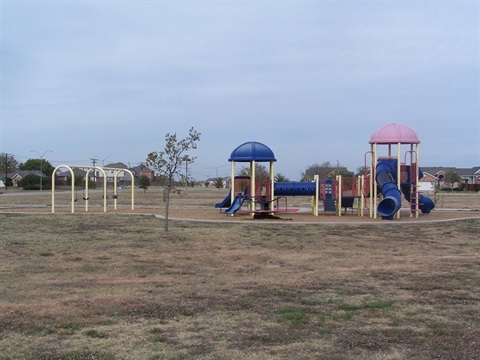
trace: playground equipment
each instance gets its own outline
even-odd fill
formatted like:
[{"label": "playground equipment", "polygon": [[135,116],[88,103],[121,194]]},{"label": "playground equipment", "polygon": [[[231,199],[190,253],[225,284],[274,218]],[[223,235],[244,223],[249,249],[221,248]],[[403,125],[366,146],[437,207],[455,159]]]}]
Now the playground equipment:
[{"label": "playground equipment", "polygon": [[[423,175],[418,165],[419,161],[419,147],[420,141],[415,131],[405,125],[398,123],[391,123],[381,127],[373,134],[369,142],[371,146],[371,156],[370,173],[375,174],[374,181],[370,183],[370,203],[370,216],[376,218],[378,213],[383,219],[392,220],[395,216],[400,219],[401,196],[403,192],[405,198],[410,204],[410,216],[418,217],[420,211],[427,214],[435,207],[432,200],[419,192],[418,182]],[[387,156],[379,156],[379,145],[387,145]],[[409,150],[405,152],[404,163],[401,162],[402,152],[402,145],[409,145]],[[377,205],[377,195],[378,188],[383,198]],[[397,146],[397,152],[395,156],[391,146]]]},{"label": "playground equipment", "polygon": [[[286,208],[286,196],[309,195],[313,197],[312,204],[315,215],[318,215],[318,178],[316,185],[312,183],[274,183],[274,163],[276,160],[272,150],[262,143],[252,141],[242,144],[233,150],[229,159],[231,163],[231,184],[230,194],[221,202],[215,205],[218,208],[229,206],[224,212],[232,215],[239,211],[246,200],[251,216],[260,213],[272,214],[281,211],[279,203],[283,198],[285,201],[285,212]],[[264,185],[256,181],[255,166],[257,162],[269,162],[269,176]],[[236,162],[249,162],[251,175],[249,179],[235,177],[235,166]],[[239,180],[247,183],[242,192],[238,191]]]},{"label": "playground equipment", "polygon": [[[230,205],[224,212],[226,214],[233,214],[237,212],[242,206],[244,201],[249,198],[248,197],[248,186],[247,186],[244,191],[243,193],[239,193],[235,196],[234,200]],[[229,193],[228,197],[230,200],[231,194],[231,193]]]},{"label": "playground equipment", "polygon": [[[333,179],[320,180],[316,175],[313,182],[274,182],[274,164],[276,160],[272,151],[266,145],[256,142],[248,142],[240,145],[232,152],[229,160],[232,164],[231,171],[232,175],[230,192],[222,202],[216,204],[215,208],[228,208],[223,212],[232,215],[240,210],[246,201],[251,215],[258,213],[274,214],[276,212],[286,211],[287,196],[312,196],[312,213],[317,217],[319,200],[322,200],[324,213],[333,212],[340,216],[350,208],[353,212],[355,201],[357,199],[357,214],[362,217],[366,208],[370,209],[370,217],[376,218],[378,213],[384,219],[400,218],[400,211],[403,196],[410,204],[410,216],[418,218],[419,212],[428,214],[435,206],[432,200],[419,192],[419,179],[423,176],[418,164],[419,139],[415,132],[407,126],[399,123],[392,123],[381,127],[370,138],[371,150],[365,154],[365,167],[367,168],[367,154],[370,154],[370,174],[365,174],[356,178],[337,176]],[[263,184],[256,182],[255,167],[256,162],[269,162],[269,179]],[[235,177],[235,162],[249,162],[251,177],[243,178],[243,189],[239,186],[240,177]],[[379,156],[379,145],[388,145],[387,156]],[[401,163],[402,145],[410,145],[409,150],[405,152],[405,160]],[[285,198],[285,208],[281,210],[279,203],[280,198]],[[378,203],[378,190],[383,198]],[[397,146],[396,157],[391,148]],[[369,197],[369,207],[365,202]]]},{"label": "playground equipment", "polygon": [[397,163],[396,159],[388,159],[379,159],[376,167],[375,178],[383,198],[378,205],[378,213],[385,219],[392,219],[394,214],[397,213],[401,206],[401,193],[396,183],[397,174],[396,163]]},{"label": "playground equipment", "polygon": [[[216,208],[227,208],[224,213],[232,215],[241,209],[243,204],[247,203],[251,216],[260,213],[272,214],[279,212],[287,211],[287,196],[310,196],[312,200],[312,213],[318,217],[319,200],[323,200],[324,212],[332,212],[341,214],[341,208],[353,207],[353,201],[360,196],[357,187],[350,184],[357,184],[357,180],[349,182],[349,186],[341,187],[343,183],[347,183],[346,179],[335,179],[321,180],[316,175],[313,182],[273,182],[273,164],[276,160],[272,151],[266,145],[256,142],[247,142],[236,148],[232,153],[229,159],[232,163],[232,175],[230,192],[223,200],[215,205]],[[255,162],[270,162],[270,172],[269,177],[263,184],[255,180]],[[249,162],[251,177],[241,177],[235,176],[235,162]],[[280,206],[281,201],[284,206]]]},{"label": "playground equipment", "polygon": [[[337,210],[352,208],[355,199],[360,198],[360,194],[357,190],[359,180],[352,178],[343,178],[340,176],[335,179],[320,180],[316,175],[313,182],[274,182],[274,197],[267,191],[262,195],[256,196],[255,203],[255,213],[268,213],[285,212],[289,211],[287,196],[308,196],[312,197],[312,213],[317,216],[320,200],[323,202],[323,207],[324,213],[329,212],[337,213]],[[231,199],[231,192],[220,202],[214,205],[217,208],[229,208],[223,212],[229,214],[234,214],[240,210],[245,201],[251,200],[251,196],[248,190],[248,185],[243,186],[247,178],[250,185],[250,177],[240,177],[235,177],[233,188],[236,195],[232,204]],[[261,184],[256,182],[256,193],[260,193]],[[270,207],[272,202],[274,205],[272,211]],[[341,216],[341,211],[337,214]],[[238,181],[241,178],[242,182]]]},{"label": "playground equipment", "polygon": [[[266,145],[253,141],[242,144],[233,150],[229,159],[231,163],[231,184],[230,199],[236,199],[234,183],[235,185],[235,164],[238,162],[249,162],[250,166],[250,178],[248,204],[252,215],[254,215],[256,211],[257,190],[255,178],[255,168],[256,162],[269,162],[269,183],[265,185],[273,199],[274,189],[274,163],[276,160],[274,154]],[[248,199],[243,197],[243,200],[237,199],[237,207],[240,203],[240,206],[234,213],[239,210],[243,202]],[[274,208],[273,210],[274,205],[270,198],[268,208],[273,214]]]},{"label": "playground equipment", "polygon": [[89,204],[89,194],[88,179],[91,171],[99,170],[103,175],[103,208],[105,213],[107,210],[107,180],[105,170],[109,170],[114,171],[114,192],[113,196],[114,202],[114,209],[117,209],[117,201],[118,197],[117,190],[117,182],[118,174],[122,172],[127,172],[131,177],[131,209],[134,210],[134,175],[130,170],[124,169],[105,167],[90,166],[68,165],[59,165],[54,170],[52,174],[52,213],[55,213],[55,175],[58,169],[63,168],[67,168],[71,175],[71,213],[74,213],[76,200],[75,193],[75,177],[73,169],[75,168],[82,169],[88,169],[85,176],[85,186],[83,199],[85,200],[85,211],[88,212]]}]

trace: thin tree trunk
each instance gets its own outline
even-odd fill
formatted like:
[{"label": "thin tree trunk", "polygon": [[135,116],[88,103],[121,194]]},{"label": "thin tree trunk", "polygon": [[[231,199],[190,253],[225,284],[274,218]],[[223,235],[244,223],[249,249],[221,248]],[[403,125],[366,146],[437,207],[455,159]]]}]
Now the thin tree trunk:
[{"label": "thin tree trunk", "polygon": [[170,195],[171,186],[169,182],[167,189],[166,199],[165,218],[164,231],[167,232],[168,232],[169,211],[169,207]]}]

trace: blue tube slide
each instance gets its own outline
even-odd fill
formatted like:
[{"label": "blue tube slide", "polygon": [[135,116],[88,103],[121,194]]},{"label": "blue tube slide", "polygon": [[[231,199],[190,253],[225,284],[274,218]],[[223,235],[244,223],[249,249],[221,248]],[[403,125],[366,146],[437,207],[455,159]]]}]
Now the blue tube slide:
[{"label": "blue tube slide", "polygon": [[430,213],[433,208],[434,210],[435,205],[432,199],[424,195],[420,194],[419,199],[419,204],[420,202],[419,208],[423,214],[428,214]]},{"label": "blue tube slide", "polygon": [[376,179],[377,183],[380,188],[380,191],[384,198],[380,202],[378,205],[377,210],[383,219],[392,220],[394,216],[399,210],[401,206],[401,193],[396,183],[396,177],[397,159],[379,159],[376,168]]}]

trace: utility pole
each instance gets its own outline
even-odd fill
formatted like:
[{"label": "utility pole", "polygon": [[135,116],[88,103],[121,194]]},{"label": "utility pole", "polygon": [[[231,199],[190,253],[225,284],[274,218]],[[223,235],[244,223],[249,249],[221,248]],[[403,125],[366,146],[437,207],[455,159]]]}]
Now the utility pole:
[{"label": "utility pole", "polygon": [[8,155],[10,154],[5,153],[5,189],[6,191],[8,187],[7,182],[8,165]]},{"label": "utility pole", "polygon": [[[99,160],[95,158],[91,158],[90,161],[91,159],[94,168],[95,168],[96,164],[96,162]],[[96,183],[96,170],[94,169],[94,183]],[[88,179],[87,180],[88,182]]]},{"label": "utility pole", "polygon": [[50,150],[45,151],[41,156],[39,152],[33,150],[32,152],[37,153],[40,157],[41,162],[40,163],[40,191],[43,191],[43,157],[46,153],[50,152],[54,152]]}]

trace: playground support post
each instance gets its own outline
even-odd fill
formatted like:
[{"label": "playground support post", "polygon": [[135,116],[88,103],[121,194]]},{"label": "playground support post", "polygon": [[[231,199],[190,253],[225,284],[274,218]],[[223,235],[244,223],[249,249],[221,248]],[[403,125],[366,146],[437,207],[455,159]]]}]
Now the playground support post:
[{"label": "playground support post", "polygon": [[366,176],[362,175],[358,178],[358,185],[361,192],[360,193],[360,202],[359,206],[360,206],[359,216],[363,217],[364,215],[364,207],[365,203],[364,198],[364,193],[365,177]]},{"label": "playground support post", "polygon": [[371,178],[370,185],[370,217],[377,218],[377,186],[375,176],[376,172],[376,168],[378,153],[378,144],[377,143],[373,144],[372,143],[373,158],[371,170],[370,174]]},{"label": "playground support post", "polygon": [[85,211],[88,212],[89,196],[89,175],[92,169],[88,169],[86,174],[85,177],[85,191],[84,195],[85,207]]},{"label": "playground support post", "polygon": [[342,209],[342,190],[343,192],[342,185],[342,177],[341,175],[337,175],[336,177],[337,185],[337,214],[340,218],[341,217]]},{"label": "playground support post", "polygon": [[[272,212],[274,209],[274,200],[273,202],[274,196],[274,188],[275,180],[273,175],[274,173],[274,162],[272,161],[270,161],[270,170],[269,168],[270,174],[270,193],[271,195],[269,208]],[[273,216],[273,213],[272,214]]]},{"label": "playground support post", "polygon": [[[420,170],[419,163],[419,144],[416,144],[415,150],[416,160],[416,172],[415,170],[416,191],[415,208],[416,218],[418,218],[419,214],[419,197],[418,193],[419,177],[419,168]],[[412,151],[413,149],[413,144],[412,146]]]},{"label": "playground support post", "polygon": [[116,211],[117,207],[117,197],[118,199],[117,192],[117,181],[118,175],[122,172],[128,172],[131,177],[131,209],[134,210],[134,191],[135,187],[134,182],[134,176],[133,174],[130,170],[126,169],[111,168],[107,167],[107,168],[104,167],[103,169],[115,171],[114,180],[114,197],[113,195],[114,201],[114,208]]},{"label": "playground support post", "polygon": [[114,188],[113,192],[114,206],[115,211],[117,208],[117,197],[118,199],[117,190],[117,181],[118,175],[120,171],[117,170],[115,173],[114,178]]},{"label": "playground support post", "polygon": [[105,171],[101,167],[93,166],[92,168],[91,166],[87,172],[85,180],[86,184],[85,189],[85,211],[88,212],[88,208],[89,194],[88,196],[89,183],[88,178],[89,180],[89,175],[92,170],[95,171],[95,168],[96,169],[100,170],[103,174],[103,198],[104,212],[108,211],[107,210],[107,195],[106,197],[107,191],[107,184]]},{"label": "playground support post", "polygon": [[[370,148],[370,151],[367,151],[364,155],[364,165],[365,169],[368,169],[370,170],[370,174],[368,175],[369,181],[369,216],[372,217],[373,215],[372,211],[372,207],[373,203],[372,204],[373,184],[372,178],[373,176],[374,166],[373,164],[374,158],[373,143]],[[362,187],[362,216],[364,216],[365,200],[365,178],[367,174],[366,170],[364,170],[364,173]],[[370,156],[370,163],[368,167],[367,165],[367,154],[371,155]]]},{"label": "playground support post", "polygon": [[[231,161],[231,172],[230,191],[230,197],[232,203],[235,198],[235,161]],[[233,214],[232,215],[233,217]]]},{"label": "playground support post", "polygon": [[251,216],[254,216],[255,206],[255,195],[256,197],[255,182],[256,177],[255,170],[255,160],[250,161],[250,168],[251,182],[250,186],[251,186],[250,192],[251,190],[250,206]]},{"label": "playground support post", "polygon": [[[397,147],[397,188],[400,189],[401,187],[401,144],[402,143],[398,142]],[[395,218],[400,219],[400,215],[401,211],[398,211]]]},{"label": "playground support post", "polygon": [[89,175],[92,170],[94,170],[93,168],[89,168],[89,170],[87,170],[87,172],[85,176],[85,192],[84,196],[85,206],[85,211],[88,212],[89,202]]},{"label": "playground support post", "polygon": [[63,168],[67,168],[70,172],[72,180],[71,189],[71,213],[74,213],[75,194],[74,183],[74,173],[71,167],[67,165],[58,165],[54,170],[52,174],[52,213],[55,213],[55,175],[58,169]]}]

